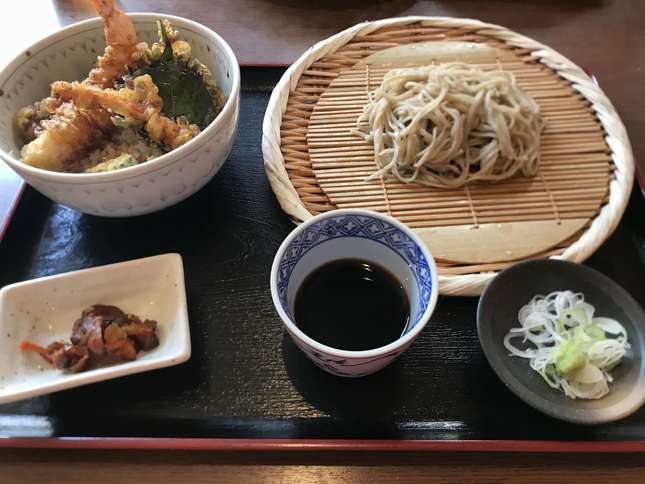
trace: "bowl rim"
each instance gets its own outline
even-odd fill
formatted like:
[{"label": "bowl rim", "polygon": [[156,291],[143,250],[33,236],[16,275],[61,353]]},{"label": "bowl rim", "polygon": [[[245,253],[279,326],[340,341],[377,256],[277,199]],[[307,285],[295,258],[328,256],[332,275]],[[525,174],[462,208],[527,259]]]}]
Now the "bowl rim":
[{"label": "bowl rim", "polygon": [[[521,380],[516,384],[515,379],[504,372],[504,363],[498,364],[491,345],[485,344],[482,335],[482,309],[490,296],[503,279],[504,272],[507,276],[526,266],[568,266],[581,273],[581,277],[587,276],[598,280],[615,287],[618,292],[645,317],[645,312],[639,303],[628,291],[615,281],[600,271],[585,265],[565,260],[545,258],[527,260],[512,265],[500,272],[485,288],[478,302],[476,317],[477,335],[483,352],[491,368],[502,383],[517,397],[531,407],[550,417],[575,424],[594,425],[613,422],[625,418],[639,410],[645,403],[645,389],[637,393],[638,388],[632,389],[629,395],[635,392],[640,395],[632,406],[623,409],[618,401],[613,407],[617,409],[605,416],[598,416],[598,409],[580,409],[576,412],[571,414],[562,413],[555,407],[541,403],[544,398]],[[553,390],[545,384],[544,391]],[[641,365],[641,377],[643,373],[644,361]],[[531,398],[532,393],[536,395],[539,399]]]},{"label": "bowl rim", "polygon": [[[214,133],[220,130],[237,108],[241,79],[239,63],[231,47],[221,36],[211,29],[197,22],[186,18],[168,14],[149,12],[135,12],[127,14],[136,26],[137,21],[141,22],[167,18],[181,31],[182,26],[190,28],[211,39],[213,43],[220,46],[231,63],[232,84],[230,93],[222,109],[211,123],[196,136],[181,146],[156,158],[140,164],[114,171],[94,173],[77,173],[57,172],[31,166],[12,156],[0,147],[0,157],[15,171],[20,175],[31,175],[39,179],[67,184],[115,182],[147,174],[168,167],[196,150]],[[65,37],[86,29],[95,29],[103,26],[103,20],[98,16],[65,26],[25,48],[0,70],[0,88],[15,71],[26,62],[23,58],[25,51],[31,51],[31,57],[51,44],[52,40]]]},{"label": "bowl rim", "polygon": [[[303,342],[313,348],[324,353],[343,358],[369,358],[381,356],[394,350],[398,350],[410,344],[426,326],[435,309],[439,292],[437,270],[435,261],[430,251],[416,234],[403,223],[390,216],[364,209],[348,208],[350,209],[337,209],[319,214],[305,221],[292,230],[290,234],[284,239],[274,257],[270,275],[270,287],[273,303],[284,325],[289,332]],[[300,330],[282,306],[278,293],[277,280],[280,262],[292,241],[307,228],[318,221],[344,214],[353,214],[378,219],[394,226],[409,236],[422,252],[428,263],[431,273],[431,282],[432,286],[430,300],[426,309],[413,329],[401,337],[387,345],[367,350],[354,351],[350,350],[344,350],[328,346],[313,339]]]}]

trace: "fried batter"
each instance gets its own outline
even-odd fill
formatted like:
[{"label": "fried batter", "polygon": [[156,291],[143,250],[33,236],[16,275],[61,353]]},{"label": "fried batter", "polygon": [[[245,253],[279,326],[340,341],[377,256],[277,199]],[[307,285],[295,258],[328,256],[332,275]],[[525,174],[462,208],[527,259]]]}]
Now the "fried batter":
[{"label": "fried batter", "polygon": [[200,132],[198,126],[180,119],[176,122],[168,118],[162,114],[162,101],[158,94],[158,90],[149,75],[143,75],[134,79],[134,89],[124,88],[118,90],[110,89],[101,89],[78,82],[68,82],[60,81],[52,84],[52,94],[67,101],[71,101],[80,108],[92,111],[98,107],[109,110],[123,117],[142,123],[151,139],[158,142],[163,142],[166,147],[171,150],[187,142]]},{"label": "fried batter", "polygon": [[84,155],[88,150],[100,145],[108,136],[113,127],[109,112],[104,109],[90,110],[78,109],[72,102],[62,102],[52,117],[40,122],[42,130],[36,139],[25,145],[20,152],[24,162],[32,166],[57,171],[63,171],[67,162],[71,160],[75,160]]}]

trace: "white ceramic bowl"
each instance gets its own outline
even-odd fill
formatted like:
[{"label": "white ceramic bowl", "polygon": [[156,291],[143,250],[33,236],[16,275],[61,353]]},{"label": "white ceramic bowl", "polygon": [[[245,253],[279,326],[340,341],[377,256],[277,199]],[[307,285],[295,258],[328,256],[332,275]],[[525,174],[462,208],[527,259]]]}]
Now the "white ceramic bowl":
[{"label": "white ceramic bowl", "polygon": [[58,80],[77,80],[85,78],[97,56],[103,52],[105,44],[102,20],[98,18],[80,22],[62,29],[25,50],[0,72],[0,157],[30,185],[51,199],[85,213],[113,217],[131,216],[157,211],[179,202],[202,188],[218,171],[226,159],[232,147],[237,127],[239,110],[240,74],[238,62],[229,45],[213,31],[195,22],[179,17],[153,13],[136,13],[130,15],[141,40],[150,43],[156,40],[157,19],[169,19],[183,38],[192,45],[194,55],[208,67],[227,98],[226,104],[215,120],[191,141],[167,154],[139,165],[111,172],[91,174],[59,173],[31,167],[20,160],[20,143],[13,125],[14,116],[18,109],[48,95],[51,82]]},{"label": "white ceramic bowl", "polygon": [[[328,372],[338,376],[355,377],[363,376],[377,371],[393,361],[412,343],[428,322],[434,310],[438,295],[437,271],[434,260],[425,245],[416,234],[403,224],[388,216],[360,209],[343,209],[323,213],[308,220],[296,227],[280,246],[274,260],[270,277],[270,285],[273,302],[288,332],[297,346],[318,366]],[[325,263],[342,258],[363,259],[383,266],[399,279],[407,293],[410,304],[410,322],[399,339],[385,346],[363,351],[349,351],[330,347],[312,339],[298,328],[293,318],[293,311],[297,290],[308,274]]]}]

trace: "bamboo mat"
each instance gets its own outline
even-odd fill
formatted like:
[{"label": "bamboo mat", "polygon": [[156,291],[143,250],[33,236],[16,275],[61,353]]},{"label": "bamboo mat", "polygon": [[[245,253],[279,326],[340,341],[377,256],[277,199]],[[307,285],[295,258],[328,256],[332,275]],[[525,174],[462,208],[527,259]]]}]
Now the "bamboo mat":
[{"label": "bamboo mat", "polygon": [[[611,153],[604,138],[605,133],[588,101],[571,87],[570,82],[531,57],[526,49],[514,48],[496,39],[474,33],[468,28],[440,28],[418,24],[388,27],[354,38],[334,52],[315,62],[305,71],[290,94],[281,127],[281,149],[288,175],[305,207],[314,214],[338,208],[360,207],[392,215],[421,233],[432,231],[433,242],[449,232],[445,245],[454,246],[455,235],[450,229],[469,228],[470,245],[476,245],[487,232],[479,229],[492,227],[503,234],[506,227],[529,227],[525,237],[547,232],[557,225],[566,225],[524,251],[504,251],[502,246],[490,257],[477,258],[464,242],[465,254],[451,252],[444,258],[438,257],[440,275],[452,275],[501,270],[514,260],[561,254],[591,222],[607,199],[609,183],[614,169]],[[376,167],[372,145],[350,133],[367,100],[367,92],[376,88],[390,67],[364,63],[366,58],[402,44],[452,41],[482,43],[494,47],[499,53],[496,59],[475,64],[485,70],[501,68],[514,73],[521,87],[534,98],[539,105],[546,123],[542,136],[540,173],[534,178],[519,177],[496,183],[473,183],[459,189],[438,189],[386,180],[363,181]]]}]

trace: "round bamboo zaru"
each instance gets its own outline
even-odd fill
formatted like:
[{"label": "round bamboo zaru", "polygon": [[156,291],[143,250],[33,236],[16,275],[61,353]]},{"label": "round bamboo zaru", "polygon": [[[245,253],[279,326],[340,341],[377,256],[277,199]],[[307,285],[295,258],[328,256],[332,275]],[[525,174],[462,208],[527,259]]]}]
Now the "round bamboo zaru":
[{"label": "round bamboo zaru", "polygon": [[[361,207],[390,214],[428,236],[449,229],[479,229],[478,238],[486,227],[500,228],[532,221],[554,227],[556,223],[576,228],[570,235],[565,230],[560,234],[565,239],[529,257],[551,257],[581,262],[591,255],[615,229],[625,209],[633,183],[634,161],[626,131],[612,104],[593,80],[572,62],[548,47],[502,27],[473,20],[436,17],[406,17],[359,24],[313,46],[288,69],[272,93],[263,124],[263,152],[269,181],[283,209],[297,222],[322,212],[342,207]],[[520,83],[537,101],[546,119],[542,142],[540,174],[532,179],[519,177],[493,184],[472,184],[460,189],[439,190],[417,185],[378,180],[367,183],[363,179],[375,170],[373,147],[350,133],[364,104],[366,88],[376,87],[387,69],[376,66],[367,79],[361,62],[375,53],[401,45],[431,41],[451,41],[483,43],[505,51],[500,67],[515,73]],[[512,263],[510,257],[471,263],[458,263],[445,259],[438,259],[440,290],[443,295],[478,295],[497,272]]]}]

